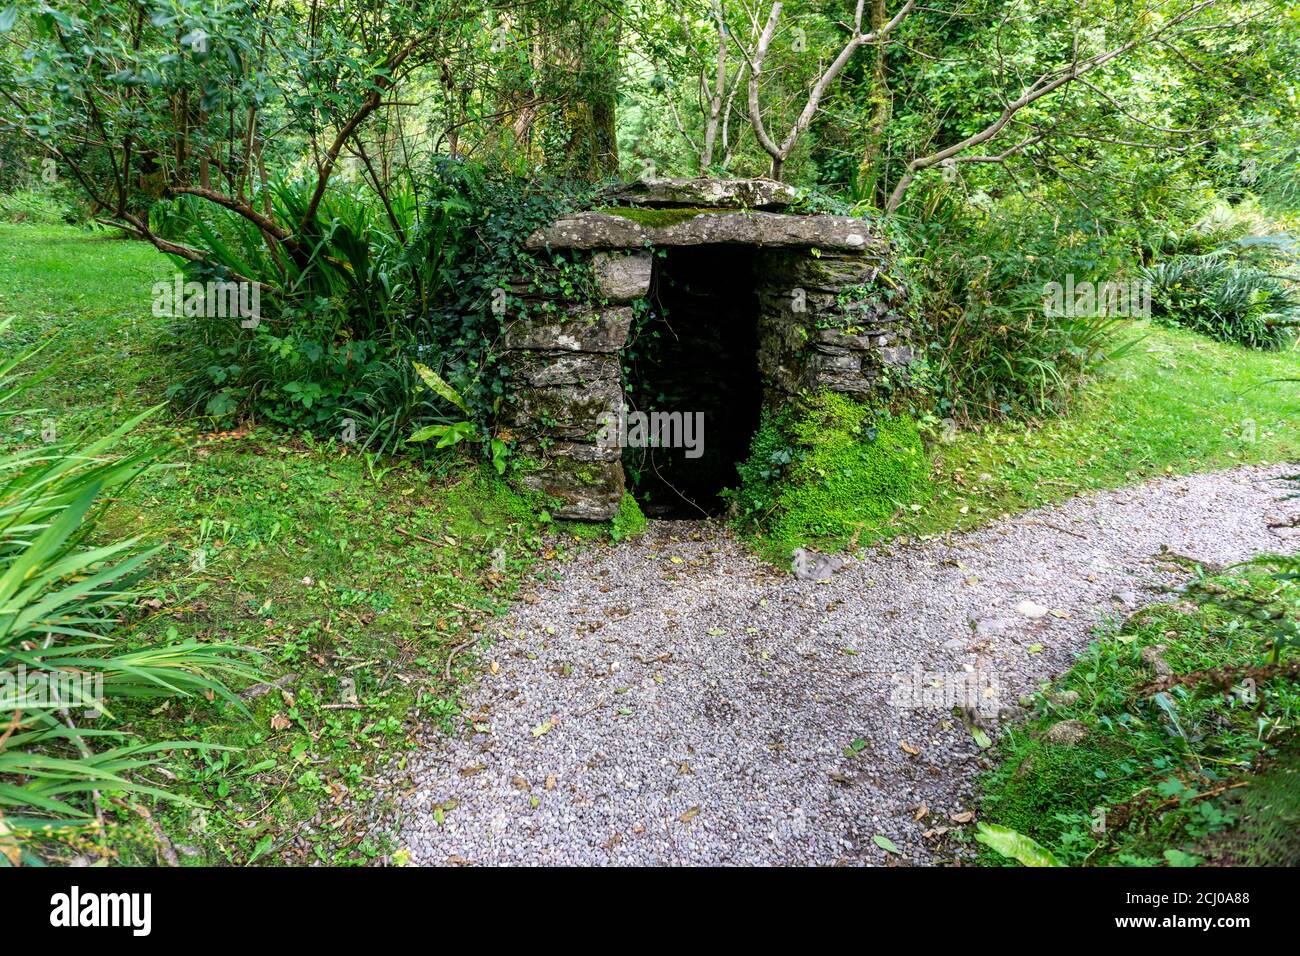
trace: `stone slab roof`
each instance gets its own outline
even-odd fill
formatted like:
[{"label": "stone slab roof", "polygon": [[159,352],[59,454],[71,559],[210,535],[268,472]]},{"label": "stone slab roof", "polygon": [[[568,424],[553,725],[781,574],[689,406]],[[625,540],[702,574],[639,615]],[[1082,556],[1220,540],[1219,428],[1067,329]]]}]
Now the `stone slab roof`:
[{"label": "stone slab roof", "polygon": [[791,215],[779,213],[681,209],[647,210],[606,209],[581,212],[565,216],[532,234],[525,242],[529,250],[590,250],[631,249],[656,246],[684,246],[731,244],[778,248],[817,248],[841,251],[869,251],[884,245],[869,222],[851,217],[820,215]]}]

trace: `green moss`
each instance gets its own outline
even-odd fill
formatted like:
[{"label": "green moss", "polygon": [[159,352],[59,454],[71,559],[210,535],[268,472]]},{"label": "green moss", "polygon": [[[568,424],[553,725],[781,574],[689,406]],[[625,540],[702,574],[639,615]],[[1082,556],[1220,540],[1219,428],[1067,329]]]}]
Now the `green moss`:
[{"label": "green moss", "polygon": [[[1005,759],[999,767],[985,778],[985,795],[982,812],[988,820],[1030,836],[1045,847],[1059,848],[1064,834],[1071,830],[1087,831],[1094,808],[1126,794],[1129,789],[1123,782],[1127,777],[1123,751],[1112,743],[1093,737],[1091,742],[1071,745],[1046,743],[1039,737],[1021,734],[1009,738],[1000,751]],[[984,854],[984,862],[999,864],[1006,862],[990,851]]]},{"label": "green moss", "polygon": [[611,527],[611,535],[616,542],[640,535],[645,529],[647,520],[636,501],[630,493],[624,492],[618,512],[612,520]]},{"label": "green moss", "polygon": [[736,211],[724,209],[700,207],[665,208],[627,207],[610,206],[594,210],[599,213],[618,216],[630,220],[648,228],[662,228],[688,221],[698,216],[708,214],[721,214]]},{"label": "green moss", "polygon": [[851,542],[886,536],[898,511],[929,497],[928,460],[916,423],[909,416],[890,414],[842,395],[823,391],[797,411],[766,419],[752,441],[750,457],[740,467],[742,487],[731,494],[741,520],[758,533],[760,548],[772,558],[784,560],[795,546],[812,543],[824,549],[838,549]]}]

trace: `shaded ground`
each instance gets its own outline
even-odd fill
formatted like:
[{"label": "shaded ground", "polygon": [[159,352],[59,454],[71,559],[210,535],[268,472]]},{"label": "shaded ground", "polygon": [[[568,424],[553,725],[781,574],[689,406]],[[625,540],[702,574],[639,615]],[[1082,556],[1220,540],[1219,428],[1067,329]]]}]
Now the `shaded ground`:
[{"label": "shaded ground", "polygon": [[[435,735],[397,776],[404,796],[400,843],[417,863],[938,863],[955,852],[935,831],[961,825],[982,760],[979,736],[941,704],[917,710],[896,706],[899,686],[957,682],[964,669],[979,669],[1004,707],[1069,666],[1098,623],[1154,600],[1188,573],[1169,553],[1221,564],[1266,551],[1295,551],[1298,542],[1267,525],[1300,507],[1273,478],[1294,469],[1249,467],[1102,493],[997,522],[983,530],[868,555],[843,567],[825,583],[803,582],[759,563],[717,526],[658,522],[644,539],[574,563],[500,621],[481,659],[482,681],[464,700],[476,733],[447,741]],[[982,729],[996,737],[998,719],[989,717]]]}]

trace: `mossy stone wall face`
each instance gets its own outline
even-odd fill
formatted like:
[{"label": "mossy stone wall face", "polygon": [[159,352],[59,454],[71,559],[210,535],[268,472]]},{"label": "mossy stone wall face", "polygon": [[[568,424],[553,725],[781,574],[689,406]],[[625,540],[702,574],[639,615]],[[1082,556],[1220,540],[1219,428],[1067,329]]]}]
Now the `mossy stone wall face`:
[{"label": "mossy stone wall face", "polygon": [[[593,287],[580,293],[534,294],[538,282],[517,283],[511,291],[527,302],[526,317],[506,321],[504,358],[511,370],[515,391],[503,411],[504,430],[526,462],[522,483],[557,500],[556,516],[582,520],[611,520],[618,512],[626,489],[619,446],[600,440],[605,416],[617,416],[624,402],[619,350],[626,346],[632,318],[630,304],[650,293],[656,245],[698,245],[698,255],[708,257],[712,234],[726,244],[756,247],[754,285],[758,301],[759,366],[767,405],[777,408],[799,395],[830,391],[870,399],[887,369],[912,360],[900,288],[889,275],[888,248],[867,222],[836,217],[800,216],[707,207],[687,202],[692,196],[761,195],[775,203],[769,185],[750,181],[675,181],[632,194],[626,215],[608,210],[569,217],[529,238],[530,246],[588,267]],[[681,201],[662,209],[640,206],[646,195],[671,195]],[[610,221],[637,224],[633,237],[610,226]],[[547,288],[564,287],[566,283],[542,283]]]}]

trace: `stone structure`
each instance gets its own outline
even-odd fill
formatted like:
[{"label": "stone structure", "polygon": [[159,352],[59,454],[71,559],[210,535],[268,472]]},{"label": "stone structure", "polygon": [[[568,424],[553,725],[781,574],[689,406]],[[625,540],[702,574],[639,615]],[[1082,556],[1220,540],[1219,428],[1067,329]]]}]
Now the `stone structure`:
[{"label": "stone structure", "polygon": [[788,187],[766,180],[674,180],[636,183],[609,194],[607,207],[565,216],[526,239],[527,248],[545,257],[557,253],[589,263],[594,293],[587,302],[537,294],[535,277],[517,282],[510,291],[526,305],[525,318],[507,319],[504,345],[516,392],[502,420],[507,436],[517,441],[520,455],[536,465],[523,481],[561,501],[557,516],[585,520],[607,520],[617,511],[625,487],[620,447],[598,440],[604,416],[618,414],[623,404],[621,350],[627,343],[636,301],[649,296],[669,260],[662,251],[692,246],[691,256],[709,257],[711,247],[745,247],[752,250],[753,275],[740,279],[754,292],[758,366],[764,403],[774,407],[801,393],[825,389],[867,397],[875,391],[882,371],[911,361],[901,289],[888,273],[888,247],[869,222],[842,216],[790,214],[796,196]]}]

